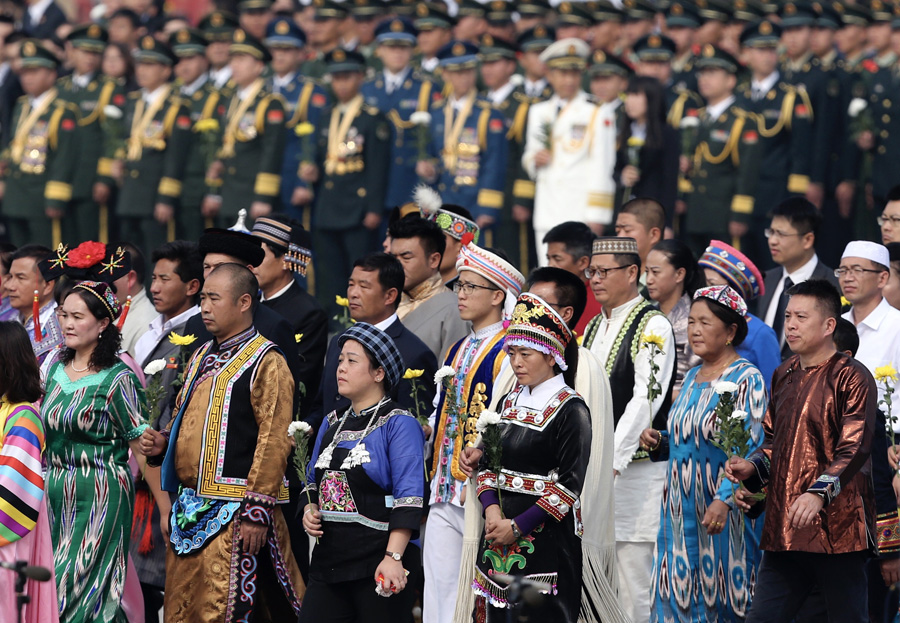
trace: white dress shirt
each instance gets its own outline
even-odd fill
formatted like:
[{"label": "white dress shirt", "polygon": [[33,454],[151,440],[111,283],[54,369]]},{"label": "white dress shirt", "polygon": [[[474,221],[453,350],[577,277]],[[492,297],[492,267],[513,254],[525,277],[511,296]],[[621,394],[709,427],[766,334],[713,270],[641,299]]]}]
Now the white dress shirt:
[{"label": "white dress shirt", "polygon": [[715,120],[725,112],[735,101],[735,97],[733,95],[714,105],[707,106],[706,111],[710,120]]},{"label": "white dress shirt", "polygon": [[398,315],[395,313],[386,319],[374,325],[378,330],[384,331],[394,323],[398,319]]},{"label": "white dress shirt", "polygon": [[45,12],[53,2],[53,0],[39,0],[39,2],[29,6],[27,10],[31,21],[31,24],[35,26],[39,24]]},{"label": "white dress shirt", "polygon": [[487,96],[495,106],[499,106],[510,94],[515,88],[515,84],[510,81],[496,90],[488,91]]},{"label": "white dress shirt", "polygon": [[156,348],[163,339],[176,327],[185,324],[187,320],[200,312],[199,307],[195,305],[178,315],[167,321],[164,320],[164,316],[160,314],[151,321],[149,325],[149,329],[139,338],[134,347],[135,361],[142,367],[148,363],[146,360]]},{"label": "white dress shirt", "polygon": [[394,73],[384,68],[384,76],[386,91],[389,94],[400,88],[405,80],[410,70],[408,67],[399,73]]},{"label": "white dress shirt", "polygon": [[184,85],[180,88],[182,95],[189,97],[193,96],[193,94],[200,90],[209,79],[209,75],[207,73],[203,73],[193,82],[187,85]]},{"label": "white dress shirt", "polygon": [[[787,273],[783,269],[783,275],[772,295],[764,320],[769,326],[773,326],[775,316],[777,312],[778,302],[784,290],[784,283],[786,278],[790,278],[794,285],[804,282],[810,279],[818,263],[817,255],[813,254],[809,261],[792,273]],[[782,346],[784,342],[784,335],[779,336]]]},{"label": "white dress shirt", "polygon": [[158,96],[167,86],[167,84],[163,84],[151,92],[147,92],[146,89],[142,89],[142,98],[147,105],[152,105]]},{"label": "white dress shirt", "polygon": [[215,83],[216,88],[220,89],[227,84],[230,79],[232,74],[230,66],[226,65],[218,70],[211,69],[209,73],[211,80]]},{"label": "white dress shirt", "polygon": [[270,297],[266,297],[263,293],[261,296],[261,301],[270,301],[275,299],[285,294],[294,282],[292,278],[288,284],[275,293]]},{"label": "white dress shirt", "polygon": [[751,91],[754,101],[761,99],[776,85],[780,77],[779,73],[777,70],[762,80],[760,81],[753,80],[751,84]]},{"label": "white dress shirt", "polygon": [[[876,368],[892,364],[896,370],[900,365],[900,311],[889,304],[883,297],[878,306],[860,322],[855,321],[853,308],[842,316],[855,324],[859,337],[859,346],[855,358],[862,363],[874,374]],[[900,420],[900,383],[894,383],[894,391],[892,395],[892,414]],[[879,401],[884,398],[885,393],[883,383],[877,383]],[[900,422],[895,422],[892,427],[896,432],[900,432]]]}]

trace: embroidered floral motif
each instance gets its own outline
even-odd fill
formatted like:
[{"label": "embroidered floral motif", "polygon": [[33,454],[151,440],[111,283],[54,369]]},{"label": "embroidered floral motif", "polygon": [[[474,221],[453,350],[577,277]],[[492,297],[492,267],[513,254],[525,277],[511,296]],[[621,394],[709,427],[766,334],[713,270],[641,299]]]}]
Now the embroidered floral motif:
[{"label": "embroidered floral motif", "polygon": [[494,571],[499,573],[508,574],[516,567],[520,570],[524,570],[527,564],[526,554],[534,553],[534,545],[535,535],[543,530],[543,525],[540,525],[530,533],[517,539],[515,543],[505,546],[487,542],[487,548],[484,552],[482,560],[490,563]]},{"label": "embroidered floral motif", "polygon": [[320,497],[323,511],[355,513],[359,511],[358,510],[354,500],[345,474],[339,471],[327,470],[322,479],[320,488],[321,492]]}]

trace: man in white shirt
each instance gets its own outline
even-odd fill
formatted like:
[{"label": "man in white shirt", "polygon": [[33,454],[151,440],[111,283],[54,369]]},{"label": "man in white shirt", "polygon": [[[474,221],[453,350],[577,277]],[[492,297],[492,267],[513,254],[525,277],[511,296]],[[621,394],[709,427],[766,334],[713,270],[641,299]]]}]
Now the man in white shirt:
[{"label": "man in white shirt", "polygon": [[[853,241],[848,244],[844,251],[839,268],[835,271],[838,275],[842,294],[852,303],[852,308],[842,316],[856,325],[859,338],[859,347],[855,357],[874,374],[877,368],[890,365],[896,369],[900,363],[900,310],[893,308],[883,296],[883,291],[889,280],[890,257],[888,249],[883,245],[868,241]],[[895,381],[892,397],[892,405],[900,404],[900,392]],[[885,399],[885,384],[878,382],[879,402]],[[892,426],[895,431],[900,431],[900,423],[895,421]],[[894,418],[899,414],[894,406]]]},{"label": "man in white shirt", "polygon": [[[602,234],[604,227],[612,223],[613,215],[615,148],[616,129],[614,114],[601,111],[580,88],[589,48],[584,41],[577,39],[562,39],[548,47],[539,57],[548,67],[547,75],[555,93],[549,100],[534,104],[529,112],[525,148],[521,161],[527,173],[535,182],[534,227],[536,240],[540,242],[551,228],[565,221],[585,221],[595,233]],[[542,242],[536,253],[540,262],[545,262],[546,248]]]},{"label": "man in white shirt", "polygon": [[776,206],[772,213],[770,226],[765,232],[772,259],[780,268],[767,271],[765,278],[765,294],[758,299],[757,315],[774,329],[781,344],[783,359],[791,354],[784,342],[784,314],[788,297],[787,292],[792,286],[812,278],[825,279],[837,286],[837,280],[832,269],[820,262],[815,251],[816,240],[822,221],[821,213],[808,201],[800,196],[786,200]]},{"label": "man in white shirt", "polygon": [[[614,450],[613,457],[615,509],[616,556],[620,584],[619,598],[621,605],[633,623],[643,623],[649,620],[653,552],[659,525],[659,512],[666,475],[665,463],[650,463],[648,453],[639,448],[640,432],[649,425],[659,430],[666,428],[675,368],[674,337],[672,327],[666,316],[639,295],[638,278],[641,272],[641,262],[636,241],[632,238],[603,237],[594,241],[591,263],[587,271],[594,296],[604,310],[588,324],[583,343],[609,371],[614,425]],[[642,337],[653,333],[662,339],[663,347],[653,355],[658,371],[651,373],[651,350],[642,346]],[[647,398],[650,384],[658,385],[658,394],[652,402]]]},{"label": "man in white shirt", "polygon": [[122,335],[121,349],[127,352],[138,361],[135,348],[138,341],[147,331],[150,323],[156,315],[153,304],[147,296],[145,286],[146,261],[142,252],[134,245],[127,243],[120,245],[131,257],[131,270],[113,283],[118,298],[124,307],[127,297],[131,296],[131,301],[125,321],[120,330]]}]

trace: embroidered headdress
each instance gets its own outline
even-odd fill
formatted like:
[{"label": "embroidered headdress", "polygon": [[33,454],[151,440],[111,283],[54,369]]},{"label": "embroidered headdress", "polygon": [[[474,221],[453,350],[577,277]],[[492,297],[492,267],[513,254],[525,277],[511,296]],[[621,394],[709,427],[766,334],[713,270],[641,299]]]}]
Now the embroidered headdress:
[{"label": "embroidered headdress", "polygon": [[120,247],[116,247],[93,241],[86,241],[71,250],[61,242],[50,255],[38,263],[38,268],[45,281],[52,281],[64,276],[77,281],[87,280],[111,283],[128,274],[132,269],[130,253]]},{"label": "embroidered headdress", "polygon": [[353,340],[358,342],[373,355],[379,366],[385,370],[388,388],[393,389],[401,379],[405,366],[402,356],[393,340],[389,335],[372,325],[364,322],[352,324],[339,338],[339,345],[341,349],[347,340]]},{"label": "embroidered headdress", "polygon": [[118,300],[115,295],[111,286],[107,283],[94,281],[83,281],[74,287],[74,289],[80,289],[89,292],[103,303],[103,308],[107,313],[107,317],[112,321],[116,319],[121,313],[121,308]]},{"label": "embroidered headdress", "polygon": [[305,276],[309,265],[312,261],[311,240],[309,235],[301,224],[291,219],[286,222],[278,218],[260,217],[254,223],[251,235],[261,241],[285,249],[283,260],[285,270],[296,272]]},{"label": "embroidered headdress", "polygon": [[[435,222],[446,234],[457,240],[462,241],[464,245],[471,241],[478,243],[480,230],[475,222],[453,211],[459,207],[443,203],[441,196],[436,191],[425,185],[419,185],[414,192],[414,203],[421,212],[422,218]],[[405,216],[404,211],[405,205],[401,209],[401,218]]]},{"label": "embroidered headdress", "polygon": [[754,263],[738,250],[723,242],[713,239],[697,263],[702,268],[708,268],[718,273],[730,283],[745,300],[751,300],[765,293],[764,282],[762,275]]},{"label": "embroidered headdress", "polygon": [[531,293],[523,293],[519,297],[512,315],[512,321],[508,328],[503,347],[508,353],[509,346],[519,346],[533,349],[552,356],[562,370],[566,370],[565,350],[573,335],[565,322],[554,309],[541,298]]},{"label": "embroidered headdress", "polygon": [[694,300],[705,298],[711,300],[728,308],[735,312],[742,317],[746,317],[748,312],[746,304],[744,300],[737,291],[728,286],[709,286],[696,291],[694,295]]},{"label": "embroidered headdress", "polygon": [[525,277],[512,265],[497,255],[470,243],[461,248],[456,264],[457,272],[470,271],[480,275],[506,292],[503,317],[508,321],[511,317],[518,297],[521,293],[525,283]]},{"label": "embroidered headdress", "polygon": [[592,247],[592,255],[611,254],[626,254],[639,255],[637,243],[634,238],[626,237],[600,237],[594,240]]}]

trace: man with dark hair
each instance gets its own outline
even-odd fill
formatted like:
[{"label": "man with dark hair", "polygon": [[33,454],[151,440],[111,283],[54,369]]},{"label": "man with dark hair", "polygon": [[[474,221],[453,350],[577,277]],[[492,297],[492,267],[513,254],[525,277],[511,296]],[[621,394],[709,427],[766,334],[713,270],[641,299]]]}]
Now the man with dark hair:
[{"label": "man with dark hair", "polygon": [[[637,241],[638,249],[642,265],[646,265],[648,254],[655,244],[664,238],[666,227],[666,213],[664,208],[658,201],[648,198],[637,198],[628,202],[620,208],[616,218],[615,229],[615,236],[633,238]],[[639,280],[639,290],[644,297],[649,299],[646,289],[646,272],[642,271]]]},{"label": "man with dark hair", "polygon": [[900,186],[894,186],[888,193],[886,199],[886,203],[877,221],[881,231],[881,235],[882,243],[886,245],[893,242],[900,242]]},{"label": "man with dark hair", "polygon": [[121,349],[127,352],[137,360],[135,352],[135,346],[140,338],[146,333],[151,322],[159,313],[154,309],[154,305],[147,296],[145,284],[146,268],[146,263],[144,254],[138,247],[127,242],[117,245],[109,245],[114,248],[117,246],[122,248],[130,255],[131,270],[127,273],[112,283],[113,287],[120,302],[124,306],[128,297],[131,297],[131,304],[123,326],[121,329],[122,339]]},{"label": "man with dark hair", "polygon": [[[876,419],[877,392],[874,380],[863,364],[835,350],[833,334],[840,311],[840,297],[835,287],[825,280],[812,279],[793,286],[784,316],[789,345],[795,354],[777,369],[772,382],[772,397],[764,421],[765,438],[761,447],[748,460],[733,456],[726,465],[726,476],[754,492],[768,485],[766,514],[760,546],[764,551],[753,601],[747,623],[788,622],[798,615],[814,585],[820,586],[830,620],[863,623],[868,621],[865,563],[876,545],[875,503],[873,494],[870,455]],[[736,504],[746,509],[749,502],[739,499]]]},{"label": "man with dark hair", "polygon": [[146,33],[146,29],[142,26],[140,18],[135,12],[128,8],[120,8],[113,12],[109,18],[107,23],[109,31],[109,42],[126,45],[130,49],[134,49],[137,45],[138,40]]},{"label": "man with dark hair", "polygon": [[[401,263],[394,257],[385,253],[373,253],[355,261],[347,286],[347,295],[350,317],[357,322],[366,322],[386,332],[394,341],[401,353],[407,368],[424,370],[421,379],[432,379],[437,369],[437,361],[432,351],[397,318],[397,310],[405,278]],[[349,401],[338,394],[336,376],[339,350],[337,334],[331,341],[326,355],[322,380],[306,421],[317,429],[325,415],[333,411],[340,413],[349,405]],[[417,408],[411,396],[410,380],[400,380],[395,398],[407,408]],[[422,383],[424,389],[418,398],[430,406],[434,393],[434,385],[427,381]]]},{"label": "man with dark hair", "polygon": [[859,336],[854,324],[845,318],[841,317],[836,324],[833,336],[836,350],[845,354],[854,358],[859,347]]},{"label": "man with dark hair", "polygon": [[398,220],[390,227],[389,234],[391,238],[391,254],[400,260],[405,276],[402,299],[397,312],[406,327],[427,344],[438,360],[442,360],[448,349],[468,333],[468,327],[459,315],[456,296],[444,286],[440,271],[441,260],[446,247],[446,240],[440,227],[434,223],[419,217]]},{"label": "man with dark hair", "polygon": [[833,270],[823,264],[817,256],[815,246],[818,233],[822,221],[820,212],[806,198],[794,197],[782,202],[772,210],[771,225],[765,232],[772,259],[780,268],[768,271],[765,276],[765,293],[757,299],[757,315],[776,331],[784,358],[790,355],[784,336],[784,313],[788,298],[787,291],[794,285],[812,278],[827,280],[837,285]]},{"label": "man with dark hair", "polygon": [[[24,245],[11,255],[9,278],[5,285],[10,304],[18,313],[16,320],[23,324],[29,335],[35,353],[40,363],[63,342],[63,336],[57,320],[55,311],[57,306],[53,296],[54,281],[46,282],[38,268],[38,263],[51,254],[50,248],[38,245]],[[34,292],[38,292],[40,335],[40,339],[35,338],[33,311]]]},{"label": "man with dark hair", "polygon": [[[294,274],[305,275],[312,258],[311,239],[300,223],[282,214],[275,214],[270,217],[262,217],[255,221],[251,235],[260,242],[265,253],[262,263],[252,269],[259,282],[262,293],[262,304],[281,314],[291,324],[300,357],[298,372],[295,382],[303,383],[307,397],[317,390],[321,379],[321,366],[324,361],[328,338],[328,319],[324,310],[317,300],[298,284]],[[300,415],[302,419],[308,413],[310,400],[301,400]]]},{"label": "man with dark hair", "polygon": [[11,257],[17,246],[7,243],[0,243],[0,321],[14,320],[17,315],[17,311],[11,305],[9,301],[7,288],[11,264]]},{"label": "man with dark hair", "polygon": [[586,305],[576,320],[573,330],[579,335],[583,335],[588,322],[600,313],[602,307],[592,294],[589,281],[584,275],[590,264],[593,242],[596,236],[589,226],[584,223],[575,221],[569,221],[560,224],[550,229],[542,240],[547,249],[546,259],[549,266],[565,270],[579,278],[584,286]]},{"label": "man with dark hair", "polygon": [[[172,417],[171,406],[177,391],[178,364],[181,348],[168,339],[172,334],[185,335],[184,328],[188,318],[199,313],[197,301],[202,279],[202,263],[196,243],[178,240],[165,244],[154,251],[152,257],[154,265],[150,290],[154,308],[158,314],[149,324],[149,329],[140,337],[134,348],[135,359],[142,368],[152,361],[163,359],[168,366],[158,374],[164,390],[158,404],[158,418],[148,424],[156,431],[164,430]],[[151,497],[151,492],[159,491],[160,487],[150,488],[144,478],[158,478],[157,470],[146,470],[143,478],[136,479],[136,499],[151,506],[151,512],[143,515],[136,513],[130,552],[136,566],[141,584],[148,620],[152,620],[163,604],[162,592],[165,586],[165,555],[169,532],[168,522],[171,509],[170,496]],[[149,548],[143,545],[148,530],[150,531]]]},{"label": "man with dark hair", "polygon": [[[289,501],[284,479],[291,447],[286,431],[292,419],[295,388],[286,361],[276,345],[260,335],[252,323],[258,282],[249,269],[234,263],[224,263],[208,274],[201,292],[201,315],[213,338],[201,345],[185,372],[185,381],[176,401],[176,414],[162,434],[150,429],[141,446],[150,466],[162,464],[161,479],[164,491],[178,494],[172,508],[171,547],[167,549],[165,610],[187,620],[252,620],[263,611],[274,620],[289,620],[298,616],[304,583],[289,544],[288,527],[281,507]],[[247,581],[228,581],[239,577]]]}]

